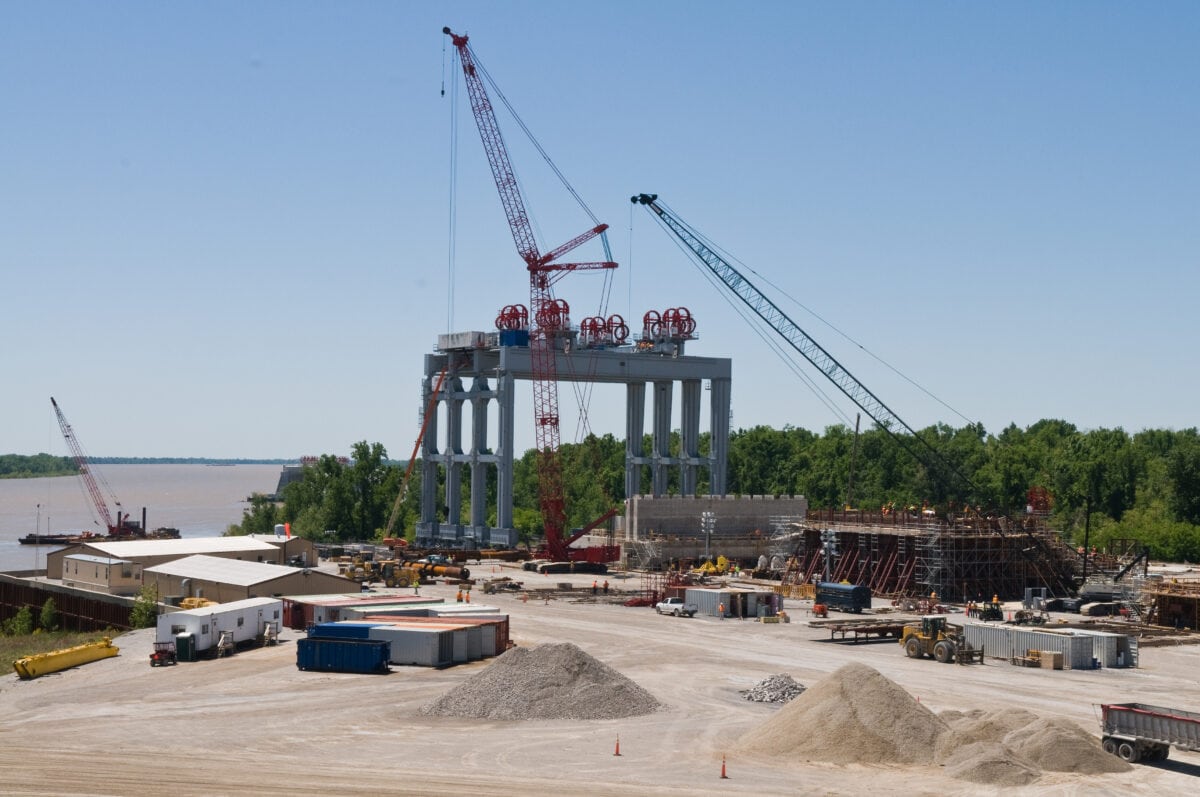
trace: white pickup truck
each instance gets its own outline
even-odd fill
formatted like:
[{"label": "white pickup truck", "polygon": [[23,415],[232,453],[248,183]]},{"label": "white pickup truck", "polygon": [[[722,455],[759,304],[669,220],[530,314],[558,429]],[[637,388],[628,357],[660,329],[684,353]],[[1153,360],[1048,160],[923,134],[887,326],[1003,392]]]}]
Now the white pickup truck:
[{"label": "white pickup truck", "polygon": [[658,614],[670,614],[674,616],[684,616],[691,617],[695,615],[698,609],[694,603],[685,603],[683,599],[678,597],[668,597],[656,604],[655,609]]}]

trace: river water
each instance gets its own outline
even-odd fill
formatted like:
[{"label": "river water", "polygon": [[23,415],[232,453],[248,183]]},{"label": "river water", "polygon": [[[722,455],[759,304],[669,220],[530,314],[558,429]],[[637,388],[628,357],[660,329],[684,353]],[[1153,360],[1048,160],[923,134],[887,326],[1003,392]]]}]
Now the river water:
[{"label": "river water", "polygon": [[[141,521],[144,506],[148,528],[177,527],[183,537],[220,536],[231,524],[240,522],[250,494],[275,492],[281,470],[280,465],[106,465],[93,467],[93,472],[102,478],[101,488],[114,516],[116,511],[112,498],[104,488],[105,482],[133,520]],[[51,478],[0,479],[0,572],[45,568],[45,553],[61,546],[21,545],[18,539],[32,533],[68,533],[88,530],[100,534],[105,530],[96,522],[84,482],[78,475]]]}]

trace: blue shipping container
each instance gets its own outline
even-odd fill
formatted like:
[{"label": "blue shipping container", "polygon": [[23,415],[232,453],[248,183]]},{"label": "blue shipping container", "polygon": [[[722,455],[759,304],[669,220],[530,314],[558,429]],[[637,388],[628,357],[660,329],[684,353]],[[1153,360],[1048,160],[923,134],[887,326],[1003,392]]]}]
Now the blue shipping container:
[{"label": "blue shipping container", "polygon": [[820,582],[816,585],[814,603],[823,604],[830,608],[859,614],[862,610],[871,608],[871,593],[869,588],[865,586],[828,582]]},{"label": "blue shipping container", "polygon": [[364,673],[389,673],[390,644],[383,640],[370,640],[319,638],[310,637],[297,640],[297,669],[331,672]]}]

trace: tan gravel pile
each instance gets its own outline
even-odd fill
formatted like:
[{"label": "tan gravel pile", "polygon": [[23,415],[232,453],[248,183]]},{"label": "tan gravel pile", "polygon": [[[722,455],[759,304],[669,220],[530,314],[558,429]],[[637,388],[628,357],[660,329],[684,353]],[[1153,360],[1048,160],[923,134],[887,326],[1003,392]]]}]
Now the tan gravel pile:
[{"label": "tan gravel pile", "polygon": [[936,740],[947,728],[945,723],[900,687],[872,668],[859,663],[851,663],[840,668],[786,705],[768,721],[740,738],[738,745],[740,751],[843,764],[862,763],[932,763]]},{"label": "tan gravel pile", "polygon": [[1003,708],[990,710],[975,709],[967,712],[949,711],[941,711],[938,715],[951,729],[939,739],[936,749],[936,758],[940,761],[945,761],[963,747],[978,742],[986,742],[995,746],[1009,733],[1020,728],[1024,728],[1038,719],[1037,715],[1024,709]]},{"label": "tan gravel pile", "polygon": [[1014,757],[999,744],[981,741],[959,746],[942,762],[945,767],[944,772],[952,777],[983,784],[1006,787],[1022,786],[1033,782],[1040,776],[1040,772],[1027,762]]},{"label": "tan gravel pile", "polygon": [[655,711],[661,706],[652,695],[624,675],[594,658],[571,643],[557,643],[528,648],[513,648],[498,657],[481,672],[455,687],[421,711],[426,715],[507,720],[556,719],[609,719],[644,715]]}]

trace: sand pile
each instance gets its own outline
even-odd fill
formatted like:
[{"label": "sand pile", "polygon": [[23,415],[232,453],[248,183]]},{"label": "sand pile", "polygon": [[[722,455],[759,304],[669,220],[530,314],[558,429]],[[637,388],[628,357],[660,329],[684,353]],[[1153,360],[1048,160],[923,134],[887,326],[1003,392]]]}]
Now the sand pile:
[{"label": "sand pile", "polygon": [[661,706],[654,697],[627,677],[592,657],[571,643],[543,644],[533,648],[514,648],[499,656],[481,672],[452,689],[421,711],[428,715],[509,720],[552,719],[608,719],[643,715],[654,712]]},{"label": "sand pile", "polygon": [[1131,769],[1131,765],[1113,755],[1104,752],[1097,737],[1075,723],[1061,718],[1046,718],[1037,720],[1006,735],[1003,740],[1004,745],[1020,756],[1046,771],[1092,774],[1125,772]]},{"label": "sand pile", "polygon": [[935,716],[900,687],[867,665],[852,664],[842,667],[781,708],[775,716],[739,739],[738,751],[841,764],[940,764],[951,777],[999,787],[1015,787],[1033,783],[1045,772],[1066,772],[1086,775],[1129,771],[1130,765],[1103,751],[1096,736],[1073,722],[1059,718],[1042,718],[1022,708],[947,712]]},{"label": "sand pile", "polygon": [[785,756],[836,763],[932,763],[937,739],[948,728],[944,722],[897,685],[869,666],[853,663],[842,667],[794,699],[763,725],[740,738],[738,748],[743,752]]},{"label": "sand pile", "polygon": [[940,715],[951,729],[937,742],[938,761],[946,767],[946,773],[954,777],[995,786],[1018,786],[1028,784],[1045,772],[1067,772],[1084,774],[1128,772],[1130,765],[1103,751],[1097,737],[1073,722],[1060,718],[1040,718],[1030,712],[1019,709],[999,709],[988,712],[944,712]]}]

